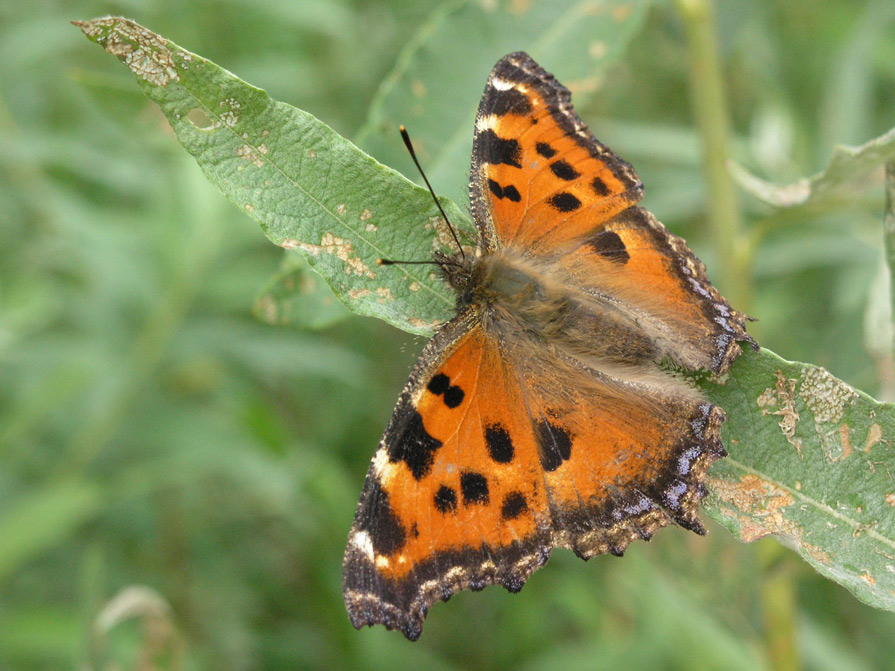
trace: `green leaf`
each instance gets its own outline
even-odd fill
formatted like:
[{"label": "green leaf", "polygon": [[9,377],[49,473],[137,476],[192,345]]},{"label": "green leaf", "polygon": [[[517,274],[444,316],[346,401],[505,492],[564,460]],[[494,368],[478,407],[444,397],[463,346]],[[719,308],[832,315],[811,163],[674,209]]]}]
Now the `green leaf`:
[{"label": "green leaf", "polygon": [[557,75],[558,79],[573,90],[579,105],[587,95],[599,90],[610,67],[622,58],[629,43],[644,23],[653,0],[608,0],[598,3],[591,0],[560,0],[529,3],[507,2],[484,3],[477,0],[461,0],[441,5],[404,48],[393,71],[387,76],[370,108],[369,115],[357,138],[359,145],[385,163],[415,177],[416,170],[400,143],[394,142],[394,129],[399,123],[407,126],[432,186],[462,204],[468,200],[467,183],[475,113],[485,85],[486,75],[498,60],[506,54],[523,48]]},{"label": "green leaf", "polygon": [[[429,333],[452,314],[455,297],[431,266],[391,265],[385,273],[376,265],[379,258],[426,260],[449,238],[430,195],[393,170],[378,163],[310,114],[271,99],[265,92],[249,85],[225,70],[129,20],[112,17],[76,23],[87,36],[128,65],[146,95],[159,104],[182,145],[194,156],[209,179],[232,201],[260,224],[266,235],[278,245],[302,253],[343,302],[359,314],[375,316],[413,333]],[[442,203],[455,228],[472,233],[472,222],[451,202]]]},{"label": "green leaf", "polygon": [[302,329],[315,330],[327,328],[347,318],[351,313],[336,297],[318,274],[310,271],[307,262],[297,255],[289,254],[284,257],[280,274],[275,275],[254,302],[253,313],[261,320],[272,325],[286,325]]},{"label": "green leaf", "polygon": [[712,466],[707,484],[710,493],[705,505],[707,512],[740,539],[749,542],[770,534],[796,551],[821,574],[845,586],[860,599],[876,607],[895,611],[895,426],[895,406],[874,401],[819,367],[786,361],[765,350],[758,353],[747,351],[732,366],[727,384],[703,384],[708,399],[724,408],[728,415],[722,439],[730,455]]},{"label": "green leaf", "polygon": [[823,171],[788,185],[776,185],[757,177],[741,166],[735,163],[730,166],[733,177],[743,189],[762,201],[776,207],[789,207],[806,204],[820,200],[846,185],[853,184],[865,177],[867,173],[887,162],[895,160],[895,128],[886,133],[858,147],[838,146],[834,150],[829,163]]}]

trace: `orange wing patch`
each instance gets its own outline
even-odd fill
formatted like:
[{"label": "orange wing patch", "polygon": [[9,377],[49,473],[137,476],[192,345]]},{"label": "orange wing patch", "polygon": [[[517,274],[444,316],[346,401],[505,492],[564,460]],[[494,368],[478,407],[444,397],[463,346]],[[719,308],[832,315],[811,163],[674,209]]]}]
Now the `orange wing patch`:
[{"label": "orange wing patch", "polygon": [[525,54],[512,54],[500,61],[491,73],[477,116],[470,190],[474,214],[482,230],[486,249],[509,246],[535,253],[542,247],[555,247],[592,230],[597,223],[608,219],[639,201],[642,196],[642,185],[633,168],[597,140],[572,109],[569,92]]},{"label": "orange wing patch", "polygon": [[738,341],[754,343],[744,329],[745,315],[731,308],[707,278],[704,264],[696,258],[681,238],[670,233],[647,210],[633,206],[610,220],[582,240],[556,254],[556,261],[570,284],[596,296],[611,296],[616,303],[627,307],[638,319],[662,354],[691,369],[708,369],[718,373],[723,372],[740,352]]}]

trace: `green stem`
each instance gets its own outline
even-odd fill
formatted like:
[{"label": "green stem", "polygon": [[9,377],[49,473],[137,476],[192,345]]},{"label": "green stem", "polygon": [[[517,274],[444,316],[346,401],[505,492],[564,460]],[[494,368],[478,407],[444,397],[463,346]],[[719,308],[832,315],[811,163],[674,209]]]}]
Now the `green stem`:
[{"label": "green stem", "polygon": [[708,221],[717,261],[711,273],[718,278],[719,286],[737,309],[748,311],[751,295],[751,246],[745,234],[738,193],[728,168],[729,117],[724,90],[715,24],[714,6],[710,0],[676,0],[676,5],[685,25],[690,62],[691,90],[691,102],[695,119],[702,142],[704,155],[703,167],[708,190]]},{"label": "green stem", "polygon": [[887,162],[885,166],[885,178],[884,182],[885,192],[884,237],[887,263],[889,272],[891,316],[893,340],[891,344],[893,349],[893,356],[895,356],[895,162]]},{"label": "green stem", "polygon": [[775,671],[798,671],[803,668],[797,644],[796,620],[797,602],[789,558],[786,550],[773,539],[765,539],[757,544],[757,551],[764,573],[764,577],[761,587],[761,601],[764,629],[764,636],[766,652],[771,668]]}]

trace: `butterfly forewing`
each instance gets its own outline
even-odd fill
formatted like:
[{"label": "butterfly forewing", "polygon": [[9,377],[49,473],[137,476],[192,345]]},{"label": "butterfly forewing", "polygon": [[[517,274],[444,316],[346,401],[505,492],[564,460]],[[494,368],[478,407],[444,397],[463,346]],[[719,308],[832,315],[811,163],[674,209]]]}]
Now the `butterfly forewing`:
[{"label": "butterfly forewing", "polygon": [[[499,583],[513,590],[520,589],[528,575],[545,561],[550,542],[551,521],[533,433],[526,413],[522,389],[495,340],[483,330],[480,322],[470,323],[465,317],[451,323],[438,335],[451,334],[429,345],[403,393],[367,477],[346,552],[343,574],[346,603],[354,625],[381,623],[400,629],[412,640],[419,635],[425,614],[432,602],[446,598],[458,590]],[[376,539],[387,535],[388,543]]]},{"label": "butterfly forewing", "polygon": [[591,230],[601,222],[639,201],[642,196],[642,185],[633,168],[596,139],[572,109],[569,91],[522,52],[507,55],[492,70],[477,116],[472,159],[470,189],[474,215],[488,250],[509,246],[532,253],[552,249]]}]

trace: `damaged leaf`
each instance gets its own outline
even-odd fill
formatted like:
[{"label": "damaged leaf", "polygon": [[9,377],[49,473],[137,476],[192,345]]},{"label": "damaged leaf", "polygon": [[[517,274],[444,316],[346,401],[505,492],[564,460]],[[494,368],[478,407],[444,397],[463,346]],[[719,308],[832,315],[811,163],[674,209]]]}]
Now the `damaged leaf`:
[{"label": "damaged leaf", "polygon": [[[381,258],[427,260],[450,237],[429,193],[370,157],[308,113],[276,100],[211,62],[126,19],[111,17],[76,23],[88,37],[122,60],[133,72],[146,95],[159,104],[182,145],[194,156],[209,179],[234,203],[257,222],[273,243],[302,254],[352,312],[381,318],[406,331],[427,334],[453,314],[454,296],[431,265],[397,265],[382,273],[376,262]],[[450,201],[442,203],[453,225],[473,239],[470,218]]]},{"label": "damaged leaf", "polygon": [[763,349],[757,353],[747,351],[735,362],[726,385],[702,384],[708,399],[724,408],[729,416],[721,436],[730,456],[713,464],[707,484],[710,495],[704,500],[707,513],[747,543],[770,534],[796,551],[821,574],[845,586],[861,600],[876,607],[895,610],[895,445],[895,408],[858,392],[820,367],[786,361]]}]

